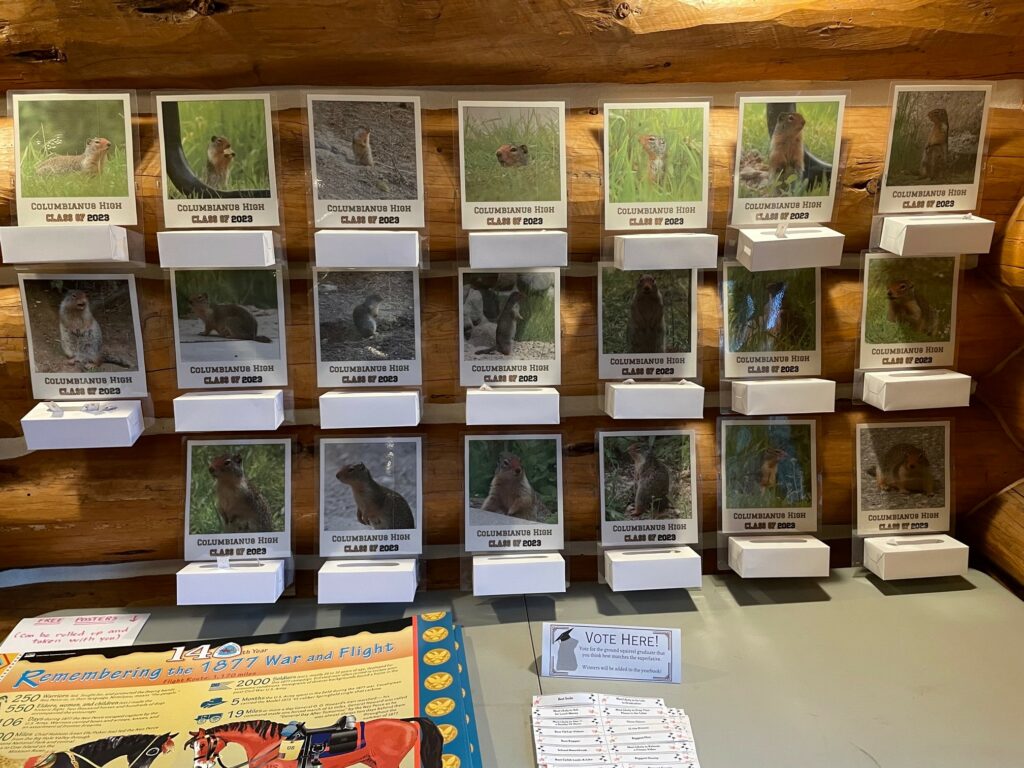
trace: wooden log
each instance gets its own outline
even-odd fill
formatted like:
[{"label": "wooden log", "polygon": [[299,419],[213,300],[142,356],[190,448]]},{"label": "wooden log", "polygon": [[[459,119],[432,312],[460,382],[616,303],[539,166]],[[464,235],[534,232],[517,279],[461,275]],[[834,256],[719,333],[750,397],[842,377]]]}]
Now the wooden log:
[{"label": "wooden log", "polygon": [[1019,483],[982,504],[970,515],[963,526],[967,541],[981,552],[987,560],[999,570],[1004,578],[1019,590],[1024,589],[1024,487]]}]

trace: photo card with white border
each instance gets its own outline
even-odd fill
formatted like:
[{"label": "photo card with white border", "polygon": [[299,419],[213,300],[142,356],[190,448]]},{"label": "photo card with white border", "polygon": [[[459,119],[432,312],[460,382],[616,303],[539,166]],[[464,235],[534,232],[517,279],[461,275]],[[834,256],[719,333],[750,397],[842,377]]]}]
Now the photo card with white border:
[{"label": "photo card with white border", "polygon": [[14,124],[15,189],[17,222],[21,226],[115,225],[132,227],[140,223],[135,181],[136,149],[132,119],[134,96],[129,92],[62,92],[32,91],[8,93]]},{"label": "photo card with white border", "polygon": [[561,551],[564,543],[564,512],[562,488],[562,439],[560,434],[467,435],[465,442],[464,510],[465,518],[465,550],[470,553]]},{"label": "photo card with white border", "polygon": [[361,436],[345,438],[321,438],[319,442],[320,486],[320,555],[324,557],[359,558],[416,556],[422,554],[422,441],[420,437],[390,437]]},{"label": "photo card with white border", "polygon": [[733,180],[731,226],[776,225],[780,223],[826,223],[832,219],[840,167],[842,132],[846,95],[841,93],[803,92],[787,94],[752,94],[738,96],[739,119]]},{"label": "photo card with white border", "polygon": [[640,271],[622,271],[610,263],[600,263],[598,267],[598,354],[600,379],[692,379],[697,376],[698,304],[698,269],[684,269]]},{"label": "photo card with white border", "polygon": [[307,93],[309,151],[315,228],[373,228],[417,229],[425,227],[420,97],[416,96],[328,93]]},{"label": "photo card with white border", "polygon": [[709,227],[709,118],[711,103],[707,98],[660,102],[616,102],[603,104],[604,122],[603,142],[604,156],[604,230],[609,231],[643,231],[701,229]]},{"label": "photo card with white border", "polygon": [[780,532],[799,533],[816,531],[818,526],[818,482],[815,420],[778,418],[768,419],[722,418],[720,427],[721,532],[727,534],[776,533]]},{"label": "photo card with white border", "polygon": [[418,386],[423,382],[420,340],[420,294],[419,271],[415,269],[381,270],[346,269],[314,269],[314,304],[318,386],[322,388],[345,387]]},{"label": "photo card with white border", "polygon": [[137,290],[135,276],[128,274],[93,274],[19,273],[18,278],[25,324],[33,397],[42,400],[144,397],[148,394]]},{"label": "photo card with white border", "polygon": [[165,229],[240,228],[277,227],[280,221],[275,155],[276,145],[272,124],[271,94],[265,92],[220,92],[214,93],[156,94],[161,164],[161,189]]},{"label": "photo card with white border", "polygon": [[939,533],[949,531],[951,527],[951,490],[950,421],[927,420],[914,422],[859,423],[856,430],[856,532],[858,536],[879,534]]},{"label": "photo card with white border", "polygon": [[186,440],[186,496],[184,530],[185,538],[184,559],[191,561],[211,560],[221,558],[258,559],[289,557],[292,553],[291,532],[291,440],[286,438],[245,439],[229,437],[222,439]]},{"label": "photo card with white border", "polygon": [[560,270],[543,268],[516,270],[459,268],[459,279],[461,334],[459,347],[460,361],[460,385],[464,387],[520,385],[553,386],[561,383]]},{"label": "photo card with white border", "polygon": [[464,230],[539,229],[564,229],[567,225],[567,176],[565,130],[566,103],[562,101],[460,101],[458,105],[460,166],[461,222]]},{"label": "photo card with white border", "polygon": [[752,272],[736,261],[725,261],[722,270],[723,344],[723,378],[777,378],[821,375],[821,268],[806,268]]},{"label": "photo card with white border", "polygon": [[178,387],[182,389],[204,389],[285,386],[288,381],[284,284],[282,267],[248,269],[192,269],[170,270]]},{"label": "photo card with white border", "polygon": [[973,211],[978,205],[992,84],[982,83],[893,84],[889,131],[884,170],[878,195],[878,214],[899,213],[932,213]]},{"label": "photo card with white border", "polygon": [[955,365],[957,308],[960,277],[960,256],[897,256],[887,253],[865,253],[859,359],[859,368],[876,370],[939,367],[949,367]]},{"label": "photo card with white border", "polygon": [[673,546],[696,543],[699,539],[699,514],[697,480],[699,470],[696,461],[696,436],[694,430],[652,430],[648,431],[600,431],[599,438],[601,497],[601,546]]}]

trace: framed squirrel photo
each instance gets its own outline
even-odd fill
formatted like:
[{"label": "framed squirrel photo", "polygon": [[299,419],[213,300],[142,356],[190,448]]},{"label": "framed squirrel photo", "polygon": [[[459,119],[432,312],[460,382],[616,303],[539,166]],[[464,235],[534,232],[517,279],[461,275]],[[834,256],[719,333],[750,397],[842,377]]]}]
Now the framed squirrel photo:
[{"label": "framed squirrel photo", "polygon": [[803,92],[798,94],[742,95],[738,98],[739,122],[734,171],[731,226],[776,225],[783,222],[810,223],[831,221],[839,175],[842,131],[846,94]]},{"label": "framed squirrel photo", "polygon": [[317,359],[317,385],[323,387],[417,386],[421,384],[419,271],[414,269],[390,270],[316,269],[314,273],[314,298]]},{"label": "framed squirrel photo", "polygon": [[264,269],[170,269],[178,387],[184,389],[225,388],[283,386],[287,384],[287,366],[283,278],[281,268]]},{"label": "framed squirrel photo", "polygon": [[856,484],[857,506],[856,535],[925,533],[937,533],[949,531],[951,527],[951,494],[950,421],[919,421],[908,422],[859,423],[856,432]]},{"label": "framed squirrel photo", "polygon": [[736,261],[726,261],[722,270],[723,334],[723,378],[773,378],[821,375],[821,325],[820,268],[808,268],[751,272]]},{"label": "framed squirrel photo", "polygon": [[212,94],[160,94],[156,96],[161,162],[163,211],[165,228],[212,228],[277,227],[280,223],[275,157],[275,144],[271,118],[271,95],[259,92],[222,93]]},{"label": "framed squirrel photo", "polygon": [[878,200],[878,213],[933,213],[974,211],[980,197],[980,182],[992,85],[977,83],[930,83],[893,86],[890,125],[884,170]]},{"label": "framed squirrel photo", "polygon": [[228,440],[188,440],[186,444],[187,460],[185,531],[185,559],[191,561],[211,560],[223,557],[249,559],[290,557],[291,553],[291,441],[287,439],[232,439]]},{"label": "framed squirrel photo", "polygon": [[459,268],[461,337],[460,342],[460,383],[463,387],[518,385],[553,386],[561,383],[560,305],[560,271],[556,269],[534,269],[511,272],[495,269],[477,269]]},{"label": "framed squirrel photo", "polygon": [[466,436],[465,443],[465,552],[560,551],[564,544],[562,483],[561,434],[527,434],[523,435]]},{"label": "framed squirrel photo", "polygon": [[22,273],[18,277],[25,325],[33,396],[40,400],[112,399],[147,396],[147,385],[136,283],[134,275]]},{"label": "framed squirrel photo", "polygon": [[567,225],[567,177],[565,131],[565,101],[458,101],[462,228],[467,230],[536,229],[564,229]]},{"label": "framed squirrel photo", "polygon": [[648,272],[619,270],[609,263],[601,263],[598,270],[598,319],[599,379],[624,379],[695,378],[697,374],[697,297],[698,269],[657,270]]},{"label": "framed squirrel photo", "polygon": [[7,97],[14,124],[15,187],[17,220],[20,226],[115,225],[134,227],[140,222],[135,184],[136,142],[132,124],[134,94],[126,92],[10,92]]},{"label": "framed squirrel photo", "polygon": [[705,228],[709,226],[709,152],[708,147],[710,100],[643,103],[604,103],[604,228],[608,231],[648,231]]},{"label": "framed squirrel photo", "polygon": [[312,180],[314,226],[320,228],[387,228],[418,229],[425,226],[420,101],[419,96],[349,95],[310,92],[307,96],[310,165]]},{"label": "framed squirrel photo", "polygon": [[348,438],[321,438],[320,443],[320,555],[326,557],[371,558],[381,556],[415,556],[422,553],[422,442],[420,437],[361,437]]},{"label": "framed squirrel photo", "polygon": [[611,431],[599,433],[601,484],[601,546],[673,546],[698,542],[699,521],[697,489],[696,438],[693,430],[666,430],[633,432]]},{"label": "framed squirrel photo", "polygon": [[818,526],[818,482],[816,444],[816,422],[812,420],[774,419],[740,419],[726,418],[720,420],[721,533],[738,534],[816,531]]},{"label": "framed squirrel photo", "polygon": [[867,253],[864,257],[864,277],[859,364],[859,368],[875,370],[951,366],[955,365],[955,351],[957,307],[960,272],[960,256],[899,257],[886,253]]}]

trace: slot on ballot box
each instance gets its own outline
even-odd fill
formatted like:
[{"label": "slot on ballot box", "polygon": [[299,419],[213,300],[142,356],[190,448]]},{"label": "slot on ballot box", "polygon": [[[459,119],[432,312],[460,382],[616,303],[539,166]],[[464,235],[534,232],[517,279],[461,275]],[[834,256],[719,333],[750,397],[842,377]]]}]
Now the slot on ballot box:
[{"label": "slot on ballot box", "polygon": [[972,383],[971,376],[949,370],[909,370],[905,371],[864,371],[863,376],[863,389],[861,397],[863,401],[883,411],[893,411],[932,408],[961,407],[969,405]]},{"label": "slot on ballot box", "polygon": [[711,269],[717,266],[718,237],[712,234],[700,233],[655,233],[650,234],[616,235],[613,240],[613,260],[616,268],[626,271],[680,269]]},{"label": "slot on ballot box", "polygon": [[471,389],[466,392],[466,425],[515,425],[538,424],[558,424],[560,420],[560,403],[558,391],[550,387],[514,387],[492,388],[486,385],[477,389]]},{"label": "slot on ballot box", "polygon": [[616,419],[699,419],[703,417],[705,390],[703,386],[684,380],[677,382],[638,382],[631,379],[622,382],[606,382],[603,408],[608,415]]},{"label": "slot on ballot box", "polygon": [[272,390],[251,390],[195,392],[179,396],[173,400],[175,427],[175,432],[248,431],[274,431],[284,422],[284,390]]},{"label": "slot on ballot box", "polygon": [[680,589],[699,588],[701,584],[701,557],[689,546],[650,549],[609,549],[604,552],[605,577],[611,589],[616,592],[658,589]]},{"label": "slot on ballot box", "polygon": [[159,232],[157,236],[161,267],[174,269],[263,268],[273,266],[276,261],[276,254],[279,241],[273,230],[179,230]]},{"label": "slot on ballot box", "polygon": [[473,557],[472,572],[474,596],[496,596],[503,595],[564,593],[566,589],[566,563],[559,552],[538,553],[478,555]]},{"label": "slot on ballot box", "polygon": [[177,605],[250,604],[266,604],[276,602],[285,589],[288,569],[283,559],[261,560],[229,560],[225,558],[215,562],[192,562],[177,572]]},{"label": "slot on ballot box", "polygon": [[419,389],[396,391],[336,391],[325,393],[319,398],[321,428],[328,429],[407,427],[416,426],[420,423],[422,394]]},{"label": "slot on ballot box", "polygon": [[743,578],[769,578],[824,577],[829,573],[830,548],[812,535],[789,535],[747,536],[731,536],[728,542],[728,563],[730,568]]},{"label": "slot on ballot box", "polygon": [[834,413],[836,383],[831,380],[816,378],[795,378],[793,379],[775,379],[740,381],[735,379],[731,383],[731,410],[746,415],[766,415],[820,413]]},{"label": "slot on ballot box", "polygon": [[325,268],[367,268],[382,269],[417,268],[421,266],[421,249],[419,232],[413,231],[320,230],[314,234],[316,267]]},{"label": "slot on ballot box", "polygon": [[568,246],[567,233],[561,230],[540,230],[536,231],[510,231],[470,232],[469,237],[469,259],[471,268],[517,268],[566,267],[568,263]]},{"label": "slot on ballot box", "polygon": [[73,263],[94,262],[126,263],[133,260],[144,261],[144,240],[141,232],[114,225],[70,225],[61,227],[45,226],[16,226],[0,227],[0,250],[4,263],[11,264]]},{"label": "slot on ballot box", "polygon": [[883,536],[868,537],[864,542],[864,566],[882,580],[890,580],[961,576],[967,574],[969,549],[967,545],[945,534],[923,534],[917,535]]},{"label": "slot on ballot box", "polygon": [[838,266],[841,262],[845,237],[840,233],[823,226],[787,226],[783,224],[776,227],[743,227],[738,229],[736,259],[751,272],[771,270]]},{"label": "slot on ballot box", "polygon": [[395,559],[366,559],[356,560],[340,559],[328,560],[318,571],[318,603],[323,604],[394,603],[410,603],[414,600],[418,584],[417,560],[413,558]]},{"label": "slot on ballot box", "polygon": [[879,245],[882,249],[898,255],[910,256],[972,254],[988,253],[991,247],[995,225],[993,221],[967,214],[886,216],[883,221]]},{"label": "slot on ballot box", "polygon": [[45,402],[37,404],[20,420],[28,450],[113,448],[132,446],[145,429],[141,402],[136,400],[77,402]]}]

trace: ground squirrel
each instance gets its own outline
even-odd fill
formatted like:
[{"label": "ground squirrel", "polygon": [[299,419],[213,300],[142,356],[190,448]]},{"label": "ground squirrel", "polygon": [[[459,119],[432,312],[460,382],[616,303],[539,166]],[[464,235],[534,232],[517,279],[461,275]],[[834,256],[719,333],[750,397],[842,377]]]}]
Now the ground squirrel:
[{"label": "ground squirrel", "polygon": [[769,158],[769,168],[775,178],[785,180],[794,175],[802,179],[804,171],[804,152],[802,132],[806,122],[804,117],[796,112],[786,112],[779,115],[774,129],[772,133]]},{"label": "ground squirrel", "polygon": [[920,171],[921,176],[933,181],[940,181],[946,172],[948,153],[948,142],[949,128],[947,111],[943,108],[936,108],[927,113],[927,117],[932,123],[922,155]]},{"label": "ground squirrel", "polygon": [[213,458],[209,465],[209,471],[216,483],[217,509],[222,525],[220,533],[250,532],[268,532],[274,529],[272,518],[268,503],[262,493],[251,484],[244,472],[242,455],[238,454],[230,455],[225,454]]},{"label": "ground squirrel", "polygon": [[666,167],[667,142],[663,136],[647,134],[639,137],[639,141],[647,157],[647,177],[651,183],[658,185],[663,184]]},{"label": "ground squirrel", "polygon": [[227,187],[231,164],[235,157],[235,153],[229,140],[225,137],[213,135],[207,148],[207,161],[205,166],[204,181],[207,185],[216,189],[223,189]]},{"label": "ground squirrel", "polygon": [[643,274],[637,281],[630,305],[626,333],[627,351],[631,353],[664,353],[666,329],[663,298],[654,276],[650,274]]},{"label": "ground squirrel", "polygon": [[99,136],[87,140],[83,154],[74,155],[56,155],[43,160],[36,168],[36,173],[40,175],[60,175],[72,173],[84,173],[90,175],[98,175],[103,172],[107,154],[112,142]]},{"label": "ground squirrel", "polygon": [[254,341],[264,343],[271,343],[271,339],[262,335],[257,335],[257,321],[249,311],[240,305],[232,304],[212,304],[206,292],[190,297],[190,305],[194,314],[204,322],[205,329],[199,335],[207,336],[214,332],[225,338]]},{"label": "ground squirrel", "polygon": [[769,447],[762,453],[762,459],[759,471],[759,484],[762,490],[766,490],[770,488],[775,488],[777,484],[778,465],[783,461],[788,458],[788,454],[783,449],[776,447]]},{"label": "ground squirrel", "polygon": [[630,517],[646,519],[659,519],[672,514],[669,497],[670,485],[670,474],[668,468],[654,454],[653,447],[637,443],[633,443],[628,446],[627,450],[634,464],[634,478],[635,488],[633,505],[627,510]]},{"label": "ground squirrel", "polygon": [[502,452],[498,459],[494,476],[491,482],[488,494],[480,509],[520,518],[529,521],[536,521],[541,517],[547,517],[549,512],[546,506],[527,479],[520,457],[512,453]]},{"label": "ground squirrel", "polygon": [[351,144],[353,153],[353,157],[356,164],[366,166],[372,166],[375,164],[370,139],[371,134],[370,130],[364,127],[361,127],[354,132]]},{"label": "ground squirrel", "polygon": [[507,356],[512,354],[512,348],[518,328],[518,322],[524,319],[520,311],[521,294],[517,291],[513,291],[508,297],[502,311],[497,320],[495,331],[495,346],[477,351],[476,354],[489,354],[497,351]]},{"label": "ground squirrel", "polygon": [[502,144],[496,151],[497,162],[503,167],[520,167],[528,165],[530,161],[529,150],[527,145],[523,144]]},{"label": "ground squirrel", "polygon": [[931,473],[929,461],[924,451],[910,444],[901,443],[890,448],[874,471],[877,487],[882,491],[898,490],[904,493],[920,492],[930,494],[934,492],[934,479]]},{"label": "ground squirrel", "polygon": [[377,319],[379,312],[379,306],[384,300],[379,294],[373,293],[365,298],[363,302],[353,309],[353,322],[360,335],[364,338],[372,338],[377,332]]},{"label": "ground squirrel", "polygon": [[132,366],[123,360],[104,353],[101,327],[92,314],[87,293],[81,290],[72,290],[65,295],[60,305],[59,316],[60,337],[62,350],[71,364],[82,370],[93,369],[104,363],[111,363],[128,369]]},{"label": "ground squirrel", "polygon": [[886,294],[888,306],[887,313],[887,319],[901,327],[906,327],[917,333],[923,333],[929,336],[934,336],[937,331],[938,318],[936,313],[923,296],[918,295],[914,284],[908,280],[895,280],[888,284]]},{"label": "ground squirrel", "polygon": [[342,466],[335,475],[337,479],[351,488],[356,505],[358,522],[363,525],[382,530],[415,528],[415,519],[409,504],[399,493],[376,482],[363,462]]}]

